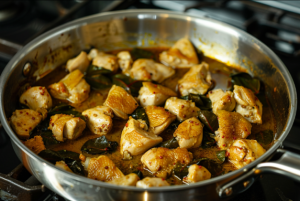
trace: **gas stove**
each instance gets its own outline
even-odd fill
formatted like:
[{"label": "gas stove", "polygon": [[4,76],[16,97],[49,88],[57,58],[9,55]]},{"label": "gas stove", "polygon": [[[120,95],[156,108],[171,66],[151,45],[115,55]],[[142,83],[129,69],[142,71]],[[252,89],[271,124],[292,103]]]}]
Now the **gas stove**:
[{"label": "gas stove", "polygon": [[[75,19],[86,16],[107,11],[130,9],[164,9],[178,11],[200,16],[204,16],[224,22],[239,28],[249,33],[259,39],[274,51],[286,65],[294,80],[296,88],[300,87],[300,70],[298,66],[300,62],[300,1],[232,1],[228,0],[214,1],[210,0],[196,1],[176,1],[142,0],[95,1],[87,0],[60,0],[48,1],[26,0],[21,1],[13,0],[0,2],[0,74],[11,57],[24,45],[39,35],[57,26]],[[12,148],[9,138],[3,129],[0,128],[0,177],[5,178],[6,183],[0,180],[0,199],[13,200],[18,200],[57,201],[65,199],[47,189],[32,176],[27,171],[20,163]],[[265,175],[259,179],[246,191],[234,198],[233,200],[270,200],[275,201],[284,200],[300,200],[300,196],[296,193],[300,186],[300,184],[282,176],[278,175]],[[298,110],[293,128],[284,143],[284,147],[295,152],[300,153],[300,113]]]}]

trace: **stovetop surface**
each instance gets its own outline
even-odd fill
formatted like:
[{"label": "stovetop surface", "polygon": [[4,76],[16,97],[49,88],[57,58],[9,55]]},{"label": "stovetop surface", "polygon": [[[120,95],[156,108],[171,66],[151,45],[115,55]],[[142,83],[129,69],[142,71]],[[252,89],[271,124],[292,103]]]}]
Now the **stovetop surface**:
[{"label": "stovetop surface", "polygon": [[[107,1],[94,1],[84,4],[82,0],[72,1],[61,1],[62,3],[58,4],[48,1],[42,1],[27,0],[25,1],[14,1],[4,8],[0,2],[0,11],[12,7],[6,16],[9,20],[3,20],[0,14],[0,38],[23,45],[44,31],[48,30],[54,26],[53,21],[59,21],[55,26],[74,19],[108,10],[112,8],[115,10],[127,8],[129,9],[138,8],[160,8],[186,12],[208,17],[228,23],[246,31],[258,38],[271,48],[282,60],[290,72],[297,88],[300,87],[300,21],[300,2],[292,1],[280,1],[276,2],[270,1],[261,2],[258,4],[253,1],[219,1],[218,5],[212,1],[154,1],[148,0],[123,2]],[[268,200],[276,201],[283,200],[300,200],[300,194],[296,193],[300,185],[292,180],[279,175],[265,175],[257,180],[251,188],[249,189],[232,200],[259,200],[263,201]],[[8,173],[17,166],[20,162],[13,150],[8,137],[4,130],[0,128],[0,161],[5,161],[5,165],[0,164],[0,173]],[[296,120],[292,129],[283,144],[287,148],[300,153],[300,121]],[[58,196],[53,198],[54,193],[48,191],[39,200],[65,200]],[[0,74],[8,62],[10,57],[0,58]],[[64,17],[68,11],[74,12],[70,16]],[[83,7],[75,9],[73,8],[81,3]],[[300,113],[297,111],[297,118],[300,118]],[[15,17],[14,13],[19,13]],[[265,7],[265,5],[274,7]]]}]

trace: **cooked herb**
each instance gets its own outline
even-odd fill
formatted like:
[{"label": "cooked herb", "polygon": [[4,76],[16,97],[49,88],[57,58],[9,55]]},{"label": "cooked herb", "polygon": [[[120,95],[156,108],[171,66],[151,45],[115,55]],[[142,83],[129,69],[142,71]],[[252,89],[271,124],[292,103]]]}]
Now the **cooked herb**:
[{"label": "cooked herb", "polygon": [[178,140],[177,142],[176,138],[172,138],[172,139],[165,141],[162,142],[157,145],[157,147],[162,147],[170,149],[173,149],[179,147]]},{"label": "cooked herb", "polygon": [[239,73],[231,75],[233,87],[235,85],[244,86],[246,88],[250,89],[256,94],[258,94],[260,90],[260,80],[256,78],[252,78],[252,76],[247,73]]},{"label": "cooked herb", "polygon": [[211,132],[216,132],[214,131],[218,130],[219,126],[217,116],[213,113],[209,111],[205,110],[200,110],[202,111],[198,111],[199,118],[202,123],[208,128],[209,128]]},{"label": "cooked herb", "polygon": [[200,145],[204,148],[209,148],[216,145],[216,142],[214,138],[214,134],[206,131],[204,131],[203,134],[202,145]]},{"label": "cooked herb", "polygon": [[116,85],[123,88],[124,89],[128,92],[131,93],[130,90],[130,89],[126,83],[120,79],[115,77],[112,77],[112,84]]},{"label": "cooked herb", "polygon": [[95,75],[104,74],[108,74],[113,72],[109,70],[102,67],[99,67],[94,65],[90,65],[87,69],[86,74],[88,76]]},{"label": "cooked herb", "polygon": [[103,154],[115,152],[118,146],[118,143],[114,141],[108,141],[105,136],[102,136],[94,139],[91,139],[85,142],[81,148],[81,151],[86,154],[93,154],[91,155],[99,154]]},{"label": "cooked herb", "polygon": [[57,106],[56,106],[50,110],[49,109],[48,116],[51,116],[57,114],[65,114],[74,115],[75,117],[79,117],[85,121],[86,121],[86,117],[81,114],[81,112],[76,111],[72,106],[65,104],[61,104]]},{"label": "cooked herb", "polygon": [[142,83],[145,81],[141,81],[137,80],[135,81],[134,81],[127,86],[130,88],[131,94],[132,96],[137,97],[138,97],[140,88],[144,85]]},{"label": "cooked herb", "polygon": [[210,99],[203,95],[192,94],[188,94],[190,95],[182,96],[181,99],[188,100],[193,100],[191,101],[195,102],[196,106],[200,108],[202,110],[211,110],[212,108],[212,104]]},{"label": "cooked herb", "polygon": [[112,84],[111,80],[107,77],[103,75],[100,74],[98,75],[89,76],[85,77],[85,79],[90,86],[95,89],[99,90],[109,88],[113,85]]},{"label": "cooked herb", "polygon": [[65,162],[72,171],[76,174],[83,175],[84,177],[84,168],[81,162],[77,160],[72,160],[68,158],[67,159],[66,157]]},{"label": "cooked herb", "polygon": [[135,60],[142,58],[151,59],[155,59],[155,54],[150,51],[138,48],[135,48],[131,50],[130,53],[134,61]]},{"label": "cooked herb", "polygon": [[117,74],[112,77],[113,83],[114,84],[123,88],[130,93],[131,93],[132,96],[137,97],[139,95],[139,91],[142,86],[142,82],[144,82],[145,81],[135,80],[133,79],[129,76],[122,74]]},{"label": "cooked herb", "polygon": [[140,170],[135,171],[131,172],[134,173],[138,175],[141,181],[144,177],[143,174]]},{"label": "cooked herb", "polygon": [[140,119],[145,121],[148,126],[149,126],[149,122],[148,117],[146,113],[144,108],[142,107],[137,107],[135,111],[131,114],[132,118],[136,119],[136,120]]},{"label": "cooked herb", "polygon": [[224,150],[220,150],[222,151],[217,151],[216,154],[218,159],[223,163],[225,161],[226,157],[226,151]]},{"label": "cooked herb", "polygon": [[183,123],[177,120],[176,120],[174,121],[169,125],[168,129],[174,131],[178,128],[179,124],[181,123]]}]

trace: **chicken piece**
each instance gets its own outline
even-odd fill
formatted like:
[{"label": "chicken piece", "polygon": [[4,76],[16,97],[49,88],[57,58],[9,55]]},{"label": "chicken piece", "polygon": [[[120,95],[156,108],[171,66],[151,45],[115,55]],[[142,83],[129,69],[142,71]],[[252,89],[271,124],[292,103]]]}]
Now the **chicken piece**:
[{"label": "chicken piece", "polygon": [[40,108],[36,109],[37,112],[41,114],[42,118],[42,120],[45,120],[47,118],[48,114],[48,113],[47,109],[43,108]]},{"label": "chicken piece", "polygon": [[176,116],[171,113],[167,111],[162,107],[154,106],[148,106],[144,108],[147,115],[149,121],[150,127],[150,131],[154,133],[156,135],[158,135],[162,133],[176,118]]},{"label": "chicken piece", "polygon": [[183,180],[184,182],[189,183],[195,183],[201,181],[206,180],[211,178],[211,173],[203,166],[198,165],[194,164],[195,165],[191,165],[188,170],[189,173],[188,173],[187,177],[184,177]]},{"label": "chicken piece", "polygon": [[138,106],[138,104],[134,97],[128,93],[122,88],[118,86],[114,85],[113,85],[108,94],[108,96],[103,105],[108,107],[111,108],[116,116],[121,118],[125,120],[128,119],[128,114],[131,114]]},{"label": "chicken piece", "polygon": [[212,84],[212,80],[211,75],[209,71],[209,66],[207,63],[203,62],[201,64],[191,67],[189,71],[183,76],[183,78],[178,81],[178,89],[181,95],[181,96],[185,96],[189,94],[189,93],[202,95],[206,93],[211,86]]},{"label": "chicken piece", "polygon": [[86,100],[89,96],[90,89],[90,85],[83,79],[83,75],[80,70],[75,70],[66,76],[61,80],[57,83],[52,84],[48,87],[50,92],[53,97],[59,99],[63,100],[67,100],[73,103],[81,103]]},{"label": "chicken piece", "polygon": [[93,58],[92,64],[99,67],[102,67],[111,71],[116,72],[118,70],[119,66],[118,61],[118,57],[114,55],[103,53],[105,52],[98,52],[98,53],[94,59]]},{"label": "chicken piece", "polygon": [[139,94],[138,99],[140,101],[140,105],[144,107],[144,106],[153,105],[160,105],[164,103],[168,98],[173,96],[177,96],[177,93],[170,89],[164,86],[151,83],[152,82],[143,82],[143,87],[139,90]]},{"label": "chicken piece", "polygon": [[212,103],[212,109],[214,114],[216,114],[218,110],[225,110],[230,112],[233,111],[236,105],[236,101],[235,101],[233,92],[229,91],[224,92],[222,89],[217,89],[213,90],[208,93],[208,97],[209,97]]},{"label": "chicken piece", "polygon": [[192,154],[186,150],[188,149],[182,148],[171,149],[160,147],[156,148],[153,148],[149,150],[142,156],[141,160],[144,166],[148,168],[156,177],[166,178],[169,174],[170,175],[176,164],[179,163],[184,165],[188,165],[192,160],[193,158]]},{"label": "chicken piece", "polygon": [[52,130],[52,132],[56,140],[63,142],[65,138],[69,140],[74,140],[79,137],[82,133],[83,130],[85,129],[86,125],[85,121],[78,117],[74,117],[73,115],[59,114],[55,114],[57,115],[52,116],[50,120],[48,129]]},{"label": "chicken piece", "polygon": [[129,74],[130,68],[131,70],[131,66],[133,62],[133,61],[129,52],[130,51],[122,51],[117,54],[118,59],[118,63],[120,67],[121,68],[123,73],[128,74]]},{"label": "chicken piece", "polygon": [[88,59],[91,60],[92,60],[101,52],[97,49],[93,48],[94,49],[91,49],[88,55]]},{"label": "chicken piece", "polygon": [[64,161],[57,161],[55,165],[57,167],[66,171],[73,173],[73,172]]},{"label": "chicken piece", "polygon": [[19,100],[21,104],[23,104],[27,106],[31,109],[34,110],[38,110],[36,109],[41,108],[50,109],[52,106],[52,99],[50,95],[45,87],[37,86],[36,87],[32,87],[28,89],[21,95]]},{"label": "chicken piece", "polygon": [[262,124],[262,115],[263,105],[250,89],[244,88],[246,87],[234,85],[234,97],[237,103],[236,108],[235,108],[237,113],[239,113],[246,119],[250,122],[253,123]]},{"label": "chicken piece", "polygon": [[192,117],[197,117],[198,115],[198,111],[200,111],[200,109],[194,105],[196,104],[190,100],[186,100],[180,99],[176,97],[172,97],[168,99],[167,100],[164,108],[173,114],[176,115],[178,120],[181,121],[188,119]]},{"label": "chicken piece", "polygon": [[216,135],[215,140],[216,140],[219,147],[223,150],[225,150],[231,146],[234,140],[239,139],[247,138],[251,133],[251,130],[252,126],[241,114],[234,112],[230,112],[223,110],[219,110],[217,113],[219,125],[219,129],[215,132]]},{"label": "chicken piece", "polygon": [[113,112],[109,107],[105,106],[97,106],[97,107],[85,110],[85,111],[81,113],[87,118],[87,125],[88,127],[93,133],[101,136],[106,134],[109,133],[112,128],[113,124],[112,117],[113,119]]},{"label": "chicken piece", "polygon": [[170,186],[170,185],[165,179],[159,178],[153,178],[147,177],[142,180],[138,181],[136,185],[138,187],[144,188],[155,187]]},{"label": "chicken piece", "polygon": [[123,156],[124,159],[130,159],[131,156],[136,155],[142,154],[150,148],[158,144],[163,140],[162,138],[155,135],[151,132],[148,132],[147,129],[148,129],[146,123],[143,121],[134,120],[131,116],[126,124],[122,132],[120,142],[120,152]]},{"label": "chicken piece", "polygon": [[140,179],[137,174],[133,173],[131,173],[123,177],[117,178],[107,182],[108,183],[117,185],[126,186],[136,186],[136,184]]},{"label": "chicken piece", "polygon": [[196,148],[200,146],[202,142],[203,136],[203,127],[201,123],[197,118],[193,117],[189,119],[188,119],[181,123],[175,131],[173,135],[176,139],[177,140],[180,147],[181,148],[185,148],[187,149],[192,148]]},{"label": "chicken piece", "polygon": [[133,78],[137,80],[150,80],[150,79],[159,83],[163,82],[166,79],[170,77],[174,74],[175,74],[175,70],[171,67],[168,67],[162,64],[152,61],[154,60],[148,59],[139,59],[134,62],[131,70],[130,71],[130,76]]},{"label": "chicken piece", "polygon": [[81,51],[81,53],[76,57],[69,60],[68,61],[66,65],[66,69],[67,68],[69,72],[72,72],[76,70],[80,70],[83,74],[86,71],[90,63],[87,53],[83,51]]},{"label": "chicken piece", "polygon": [[160,61],[164,64],[170,66],[177,68],[182,68],[191,67],[199,63],[198,57],[196,52],[191,42],[187,38],[183,38],[179,40],[167,51],[162,52],[159,56]]},{"label": "chicken piece", "polygon": [[38,154],[42,151],[46,149],[44,144],[43,139],[41,136],[34,136],[34,138],[29,139],[24,142],[25,146],[29,148],[32,151],[37,154]]},{"label": "chicken piece", "polygon": [[30,135],[30,132],[40,123],[42,119],[42,115],[39,113],[33,110],[29,109],[23,109],[21,110],[17,110],[14,112],[13,113],[11,117],[11,123],[12,129],[16,132],[17,136],[21,139],[28,139]]},{"label": "chicken piece", "polygon": [[239,169],[246,165],[255,160],[264,154],[267,151],[255,140],[242,139],[240,140],[236,140],[229,149],[228,152],[228,158],[231,163],[233,163],[234,166]]},{"label": "chicken piece", "polygon": [[110,181],[115,179],[124,177],[124,175],[119,169],[113,162],[110,158],[105,155],[101,155],[97,158],[90,158],[88,157],[84,163],[84,167],[87,171],[88,172],[88,176],[86,177],[93,179],[101,181]]}]

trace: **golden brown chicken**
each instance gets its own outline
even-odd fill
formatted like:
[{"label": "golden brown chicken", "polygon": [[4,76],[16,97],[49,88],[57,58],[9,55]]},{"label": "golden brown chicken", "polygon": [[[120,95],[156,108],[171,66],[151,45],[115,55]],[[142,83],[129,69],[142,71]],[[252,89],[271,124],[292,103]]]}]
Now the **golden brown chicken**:
[{"label": "golden brown chicken", "polygon": [[42,115],[39,113],[33,110],[29,109],[24,109],[20,110],[16,110],[15,113],[14,111],[11,117],[11,124],[12,128],[16,133],[20,139],[28,139],[30,135],[30,132],[40,123],[42,119]]},{"label": "golden brown chicken", "polygon": [[43,139],[41,136],[34,136],[34,138],[29,139],[24,142],[25,146],[29,148],[32,151],[37,154],[38,154],[42,151],[46,149],[44,144]]},{"label": "golden brown chicken", "polygon": [[52,99],[46,88],[41,86],[35,86],[37,87],[32,87],[28,89],[21,95],[19,100],[21,104],[23,104],[29,107],[30,109],[35,110],[39,109],[40,108],[50,109],[52,106]]},{"label": "golden brown chicken", "polygon": [[200,111],[200,109],[194,105],[196,104],[190,100],[186,100],[180,99],[176,97],[172,97],[168,99],[167,100],[164,108],[173,114],[176,115],[178,120],[181,121],[188,119],[192,117],[197,117],[198,115],[198,111]]},{"label": "golden brown chicken", "polygon": [[255,160],[265,153],[266,151],[256,140],[240,139],[241,140],[236,140],[229,149],[228,152],[228,158],[231,163],[237,168],[241,168],[246,165]]},{"label": "golden brown chicken", "polygon": [[212,103],[212,109],[214,114],[216,114],[218,110],[225,110],[230,112],[233,111],[236,105],[236,101],[235,101],[233,92],[229,91],[224,92],[222,89],[217,89],[213,90],[208,93],[208,97],[209,97]]},{"label": "golden brown chicken", "polygon": [[118,63],[124,74],[129,74],[130,70],[132,66],[133,61],[129,52],[130,51],[122,51],[117,54],[118,59]]},{"label": "golden brown chicken", "polygon": [[247,120],[252,123],[262,124],[262,115],[263,105],[250,89],[244,88],[246,87],[234,85],[234,97],[237,103],[236,108],[236,112],[241,114]]},{"label": "golden brown chicken", "polygon": [[108,107],[111,108],[116,116],[126,120],[127,118],[128,120],[128,114],[131,114],[138,106],[138,104],[134,97],[128,93],[122,88],[118,86],[114,85],[113,85],[108,94],[108,96],[103,105]]},{"label": "golden brown chicken", "polygon": [[131,173],[129,174],[119,178],[117,178],[107,182],[108,183],[117,185],[126,186],[136,186],[136,184],[140,179],[137,174],[133,173]]},{"label": "golden brown chicken", "polygon": [[72,72],[76,70],[80,70],[83,74],[86,71],[90,63],[89,58],[88,60],[88,56],[85,51],[81,51],[81,53],[76,57],[69,60],[68,61],[66,65],[66,69],[67,68],[69,72]]},{"label": "golden brown chicken", "polygon": [[219,129],[215,132],[216,134],[215,140],[216,140],[219,147],[223,150],[225,150],[231,146],[235,139],[242,139],[246,138],[251,134],[251,130],[252,126],[241,114],[234,112],[230,112],[223,110],[219,110],[217,113],[219,125]]},{"label": "golden brown chicken", "polygon": [[49,86],[49,91],[54,98],[63,100],[67,100],[71,102],[72,103],[81,103],[86,100],[89,96],[90,89],[90,85],[82,78],[84,77],[83,73],[79,70],[75,70],[66,76],[61,80],[57,83],[55,83]]},{"label": "golden brown chicken", "polygon": [[154,106],[146,106],[145,109],[146,114],[147,114],[150,126],[149,130],[155,134],[155,135],[159,135],[160,134],[175,120],[176,120],[176,116],[171,113],[167,111],[162,107]]},{"label": "golden brown chicken", "polygon": [[66,171],[73,173],[73,172],[64,161],[57,161],[55,165],[57,167]]},{"label": "golden brown chicken", "polygon": [[175,74],[175,70],[171,67],[168,67],[160,63],[158,63],[150,59],[139,59],[134,62],[131,70],[130,71],[130,76],[135,79],[138,80],[152,80],[160,83],[164,81],[166,79],[170,77],[174,74]]},{"label": "golden brown chicken", "polygon": [[113,112],[109,107],[105,106],[97,106],[97,107],[85,110],[82,114],[83,115],[87,118],[87,125],[90,130],[95,134],[100,135],[105,135],[111,131],[113,124],[112,117],[113,119]]},{"label": "golden brown chicken", "polygon": [[131,117],[130,117],[128,122],[126,124],[122,132],[120,142],[120,152],[123,156],[124,159],[130,159],[131,157],[132,156],[141,154],[148,150],[150,148],[156,145],[161,142],[162,142],[162,138],[157,136],[151,132],[147,131],[148,129],[147,124],[143,121],[136,120]]},{"label": "golden brown chicken", "polygon": [[144,166],[148,168],[156,177],[166,178],[172,171],[177,163],[184,164],[182,165],[187,165],[192,161],[193,157],[191,153],[186,150],[188,149],[183,148],[169,149],[167,148],[160,147],[156,148],[153,148],[149,150],[142,156],[141,160]]},{"label": "golden brown chicken", "polygon": [[74,140],[80,136],[81,135],[83,130],[85,129],[86,125],[85,121],[78,117],[74,117],[73,115],[60,114],[56,114],[50,118],[49,126],[48,129],[52,130],[52,132],[57,141],[61,141],[62,142],[66,139],[70,140]]},{"label": "golden brown chicken", "polygon": [[119,169],[113,162],[110,158],[105,155],[101,155],[97,158],[87,158],[84,163],[84,167],[88,173],[88,176],[86,177],[100,181],[110,181],[119,178],[124,177],[124,175]]},{"label": "golden brown chicken", "polygon": [[181,148],[185,148],[187,149],[192,148],[196,148],[200,146],[202,142],[203,136],[203,127],[201,123],[197,118],[193,117],[191,118],[190,118],[181,123],[175,131],[173,135],[177,140],[180,147]]},{"label": "golden brown chicken", "polygon": [[136,185],[138,187],[144,188],[155,187],[170,186],[170,185],[165,179],[161,178],[153,178],[147,177],[142,180],[138,181]]},{"label": "golden brown chicken", "polygon": [[183,38],[179,40],[167,51],[162,52],[159,56],[160,60],[163,64],[177,68],[182,68],[191,67],[199,63],[198,59],[197,54],[191,42],[187,38]]},{"label": "golden brown chicken", "polygon": [[198,165],[194,164],[195,165],[191,165],[188,170],[188,174],[187,176],[183,178],[183,182],[190,183],[195,183],[201,181],[206,180],[211,178],[211,173],[203,166]]},{"label": "golden brown chicken", "polygon": [[118,57],[114,55],[110,54],[107,54],[103,52],[98,52],[98,53],[94,58],[92,62],[93,65],[100,67],[102,67],[111,71],[116,72],[118,70],[119,66],[118,61]]},{"label": "golden brown chicken", "polygon": [[183,76],[183,78],[178,81],[178,89],[181,95],[184,96],[188,95],[189,93],[196,94],[200,94],[202,95],[206,93],[211,86],[212,84],[212,80],[211,75],[209,70],[209,66],[207,63],[203,62],[201,64],[191,67],[189,71]]},{"label": "golden brown chicken", "polygon": [[144,107],[144,106],[153,105],[162,105],[168,98],[173,96],[177,96],[177,93],[170,89],[164,86],[156,84],[154,84],[150,82],[143,82],[143,87],[139,90],[139,94],[138,99],[140,101],[140,105]]}]

